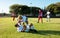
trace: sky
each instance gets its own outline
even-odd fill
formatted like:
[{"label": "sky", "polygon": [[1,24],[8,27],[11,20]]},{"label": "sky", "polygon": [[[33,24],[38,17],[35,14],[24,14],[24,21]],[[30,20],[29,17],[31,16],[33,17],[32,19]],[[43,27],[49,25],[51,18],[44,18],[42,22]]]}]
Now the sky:
[{"label": "sky", "polygon": [[60,2],[60,0],[0,0],[0,13],[5,13],[3,12],[8,13],[9,13],[9,7],[14,4],[19,4],[23,5],[32,6],[39,7],[43,9],[45,7],[46,7],[51,4],[54,3]]}]

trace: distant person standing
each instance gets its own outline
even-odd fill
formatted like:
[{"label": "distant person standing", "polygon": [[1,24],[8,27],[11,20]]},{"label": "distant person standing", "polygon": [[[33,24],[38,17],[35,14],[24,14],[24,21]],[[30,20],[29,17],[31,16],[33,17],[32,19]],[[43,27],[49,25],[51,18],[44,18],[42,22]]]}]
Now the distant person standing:
[{"label": "distant person standing", "polygon": [[39,11],[38,20],[38,24],[40,20],[43,24],[43,18],[42,20],[43,14],[43,13],[40,9]]},{"label": "distant person standing", "polygon": [[10,15],[12,15],[13,19],[14,22],[16,15],[14,12]]},{"label": "distant person standing", "polygon": [[50,12],[48,10],[46,16],[47,14],[47,22],[51,21],[50,20]]}]

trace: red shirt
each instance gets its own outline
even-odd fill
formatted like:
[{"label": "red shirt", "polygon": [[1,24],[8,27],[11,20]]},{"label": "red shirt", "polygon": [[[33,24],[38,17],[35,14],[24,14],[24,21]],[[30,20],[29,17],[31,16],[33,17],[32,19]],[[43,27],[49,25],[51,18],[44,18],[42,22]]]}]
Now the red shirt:
[{"label": "red shirt", "polygon": [[15,13],[10,14],[13,16],[16,16]]},{"label": "red shirt", "polygon": [[42,16],[42,12],[43,11],[39,10],[39,16]]}]

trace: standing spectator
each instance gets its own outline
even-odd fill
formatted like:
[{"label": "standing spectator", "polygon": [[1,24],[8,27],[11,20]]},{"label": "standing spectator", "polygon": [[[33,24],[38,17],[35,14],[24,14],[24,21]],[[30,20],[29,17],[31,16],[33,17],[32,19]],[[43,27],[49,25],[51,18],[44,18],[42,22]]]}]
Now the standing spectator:
[{"label": "standing spectator", "polygon": [[43,14],[42,10],[39,10],[38,20],[38,24],[40,20],[43,24],[43,19],[42,18]]},{"label": "standing spectator", "polygon": [[12,14],[13,20],[14,21],[16,16],[17,15],[13,12]]},{"label": "standing spectator", "polygon": [[51,21],[50,20],[50,12],[48,10],[46,16],[47,14],[47,22]]}]

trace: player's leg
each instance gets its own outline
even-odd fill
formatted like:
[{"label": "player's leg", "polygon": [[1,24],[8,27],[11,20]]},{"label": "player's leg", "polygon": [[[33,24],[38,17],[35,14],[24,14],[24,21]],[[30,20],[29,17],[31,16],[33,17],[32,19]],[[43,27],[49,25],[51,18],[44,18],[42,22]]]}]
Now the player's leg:
[{"label": "player's leg", "polygon": [[15,16],[13,16],[13,22],[15,20]]},{"label": "player's leg", "polygon": [[46,21],[48,22],[49,18],[47,15]]},{"label": "player's leg", "polygon": [[41,15],[40,20],[41,18],[41,23],[43,23],[43,19]]},{"label": "player's leg", "polygon": [[50,15],[48,18],[49,20],[48,21],[50,22]]},{"label": "player's leg", "polygon": [[38,24],[40,20],[40,17],[38,17]]}]

